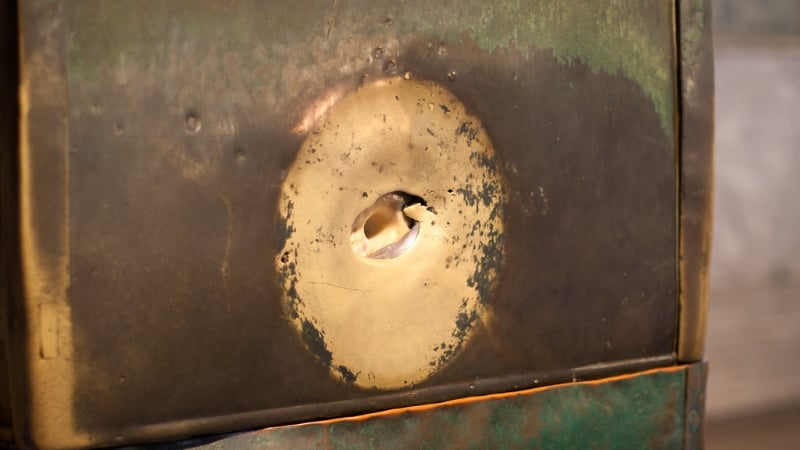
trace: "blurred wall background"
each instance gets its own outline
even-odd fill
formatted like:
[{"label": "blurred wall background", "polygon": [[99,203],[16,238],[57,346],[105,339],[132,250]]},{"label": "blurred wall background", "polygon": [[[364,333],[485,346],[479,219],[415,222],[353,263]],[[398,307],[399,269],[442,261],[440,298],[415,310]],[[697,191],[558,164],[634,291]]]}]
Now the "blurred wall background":
[{"label": "blurred wall background", "polygon": [[714,29],[721,34],[729,33],[738,34],[759,34],[774,35],[778,34],[797,35],[800,31],[800,2],[796,0],[712,0]]},{"label": "blurred wall background", "polygon": [[715,35],[716,124],[716,184],[714,237],[712,251],[709,318],[706,353],[710,366],[707,404],[708,448],[800,448],[800,0],[713,0]]}]

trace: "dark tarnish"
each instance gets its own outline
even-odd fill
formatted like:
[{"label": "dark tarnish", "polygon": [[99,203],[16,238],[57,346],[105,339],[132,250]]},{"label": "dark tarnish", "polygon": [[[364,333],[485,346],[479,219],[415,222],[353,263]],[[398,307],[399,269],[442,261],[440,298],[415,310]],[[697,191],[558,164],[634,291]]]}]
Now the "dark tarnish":
[{"label": "dark tarnish", "polygon": [[473,206],[478,207],[478,197],[474,192],[472,186],[468,184],[465,188],[460,188],[455,191],[460,194],[461,194],[464,199],[464,203],[469,206]]},{"label": "dark tarnish", "polygon": [[485,207],[489,207],[494,199],[496,201],[496,196],[498,189],[496,184],[492,183],[484,183],[480,191],[479,190],[479,195]]},{"label": "dark tarnish", "polygon": [[492,174],[496,172],[497,170],[496,158],[490,156],[483,153],[474,152],[469,156],[475,165],[485,168],[488,172]]},{"label": "dark tarnish", "polygon": [[[500,274],[503,266],[505,249],[502,233],[490,227],[488,231],[487,244],[482,247],[483,252],[478,264],[476,271],[468,278],[467,283],[470,287],[475,287],[479,295],[478,299],[481,304],[488,306],[496,280],[497,275]],[[494,209],[503,208],[498,203]]]},{"label": "dark tarnish", "polygon": [[[475,223],[471,233],[480,232],[486,241],[482,248],[482,253],[477,262],[477,269],[467,280],[468,286],[476,288],[479,296],[478,300],[483,306],[488,306],[495,283],[496,276],[502,272],[505,250],[503,233],[490,223],[483,227],[481,223]],[[490,219],[503,215],[504,204],[498,201],[498,196],[504,188],[492,182],[484,182],[476,193],[471,185],[457,190],[464,198],[466,204],[477,208],[480,202],[485,207],[492,207]],[[497,171],[496,159],[484,154],[473,152],[470,157],[471,161],[477,166],[484,168],[488,173],[493,174]],[[468,122],[463,122],[460,129],[465,127]]]},{"label": "dark tarnish", "polygon": [[288,280],[288,287],[286,291],[287,303],[287,307],[290,318],[294,319],[298,319],[297,304],[302,302],[297,291],[298,274],[294,260],[297,256],[297,251],[292,249],[286,248],[287,241],[296,230],[291,219],[293,207],[293,202],[289,201],[287,204],[287,211],[285,216],[278,211],[278,242],[276,246],[281,257],[276,271],[278,275],[278,281],[281,285],[285,285]]},{"label": "dark tarnish", "polygon": [[296,230],[291,220],[292,218],[292,213],[294,205],[292,201],[287,202],[287,211],[285,215],[278,213],[278,223],[277,228],[279,231],[278,239],[276,245],[279,252],[284,251],[287,241]]},{"label": "dark tarnish", "polygon": [[289,286],[286,291],[286,295],[288,299],[288,310],[289,314],[292,319],[298,319],[297,305],[302,303],[302,301],[297,290],[298,275],[296,271],[296,266],[294,262],[291,262],[282,267],[278,272],[281,284],[284,284],[285,280],[289,279]]},{"label": "dark tarnish", "polygon": [[310,351],[319,358],[322,363],[327,367],[331,366],[332,354],[327,348],[324,341],[324,337],[320,331],[308,320],[303,320],[302,325],[302,339]]},{"label": "dark tarnish", "polygon": [[[457,355],[465,343],[465,341],[476,322],[480,317],[476,309],[467,313],[467,299],[464,299],[455,323],[456,327],[452,335],[457,339],[455,345],[449,345],[439,358],[439,363],[443,365],[447,363],[452,358]],[[431,366],[436,366],[435,362],[431,362]]]},{"label": "dark tarnish", "polygon": [[477,138],[478,130],[477,131],[472,123],[473,122],[463,121],[456,131],[456,135],[461,135],[466,139],[468,146],[471,146],[472,142]]},{"label": "dark tarnish", "polygon": [[[489,305],[496,276],[502,271],[504,250],[502,230],[496,230],[491,223],[485,224],[476,221],[468,235],[480,234],[485,240],[480,256],[476,258],[477,269],[467,280],[467,285],[477,290],[479,303],[485,307]],[[463,197],[464,204],[470,207],[491,207],[490,220],[502,215],[503,207],[498,196],[504,188],[492,182],[483,182],[478,190],[471,183],[454,191]],[[462,312],[457,319],[457,328],[455,336],[459,338],[457,348],[446,352],[440,360],[445,361],[460,349],[467,332],[471,329],[478,315],[468,315]],[[473,164],[484,169],[493,176],[497,171],[497,165],[494,157],[474,151],[469,157]],[[465,121],[456,129],[456,134],[460,135],[466,139],[468,146],[477,138],[478,133],[471,122]]]},{"label": "dark tarnish", "polygon": [[343,380],[347,383],[353,383],[358,379],[358,374],[355,374],[346,367],[342,365],[340,365],[335,368],[341,375]]}]

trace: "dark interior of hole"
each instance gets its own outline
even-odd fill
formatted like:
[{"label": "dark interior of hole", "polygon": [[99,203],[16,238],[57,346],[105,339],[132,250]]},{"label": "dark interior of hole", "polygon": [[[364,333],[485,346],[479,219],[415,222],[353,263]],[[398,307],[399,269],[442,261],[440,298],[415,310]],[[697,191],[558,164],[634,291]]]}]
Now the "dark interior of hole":
[{"label": "dark interior of hole", "polygon": [[386,195],[395,195],[401,197],[403,200],[403,206],[406,207],[416,204],[420,204],[423,206],[427,206],[426,201],[421,197],[401,191],[393,191]]}]

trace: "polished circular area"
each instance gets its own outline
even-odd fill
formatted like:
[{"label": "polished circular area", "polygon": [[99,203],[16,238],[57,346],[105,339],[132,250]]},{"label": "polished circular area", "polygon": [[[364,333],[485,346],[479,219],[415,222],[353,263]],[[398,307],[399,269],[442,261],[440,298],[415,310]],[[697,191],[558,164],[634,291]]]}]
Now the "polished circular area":
[{"label": "polished circular area", "polygon": [[323,113],[314,109],[314,117],[302,123],[307,135],[282,185],[279,215],[285,238],[274,260],[284,292],[285,312],[308,350],[330,369],[332,377],[366,388],[393,389],[420,383],[454,359],[468,342],[474,328],[488,313],[494,281],[502,266],[504,185],[490,140],[482,125],[451,92],[436,83],[399,77],[373,82],[348,95],[338,96]]}]

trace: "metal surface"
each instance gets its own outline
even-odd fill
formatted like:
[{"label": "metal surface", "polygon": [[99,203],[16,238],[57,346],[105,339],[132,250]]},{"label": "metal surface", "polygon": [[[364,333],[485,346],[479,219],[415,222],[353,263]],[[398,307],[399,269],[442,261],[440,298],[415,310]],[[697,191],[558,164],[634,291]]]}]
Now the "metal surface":
[{"label": "metal surface", "polygon": [[680,154],[679,209],[680,299],[681,311],[677,353],[680,361],[689,362],[702,360],[707,317],[708,278],[713,212],[713,192],[714,82],[710,0],[681,0],[679,4],[680,100]]},{"label": "metal surface", "polygon": [[204,450],[294,448],[339,449],[394,448],[461,449],[467,448],[624,449],[638,448],[659,449],[702,449],[698,442],[688,440],[689,432],[684,431],[685,421],[693,421],[694,414],[685,415],[687,376],[695,367],[685,366],[634,374],[592,382],[562,385],[519,392],[472,398],[329,421],[273,428],[226,438],[200,447]]},{"label": "metal surface", "polygon": [[17,296],[9,298],[9,348],[14,430],[17,442],[25,442],[35,438],[37,445],[53,447],[86,444],[88,440],[83,433],[76,431],[72,419],[75,406],[73,402],[74,363],[70,357],[72,342],[69,287],[70,281],[69,205],[70,201],[66,69],[67,60],[62,3],[26,2],[20,5],[20,86],[19,91],[20,125],[18,161],[19,199],[18,212],[7,220],[13,220],[21,257],[13,262],[21,277],[12,281]]},{"label": "metal surface", "polygon": [[697,363],[687,367],[686,372],[686,398],[685,403],[686,409],[684,419],[685,427],[684,448],[690,450],[704,448],[704,434],[706,394],[706,384],[708,376],[708,363]]},{"label": "metal surface", "polygon": [[[258,2],[25,2],[21,6],[21,126],[19,190],[20,293],[9,304],[17,435],[22,442],[55,447],[144,442],[360,413],[620,373],[675,363],[679,314],[688,321],[703,299],[684,290],[679,312],[678,287],[700,270],[688,250],[679,269],[676,249],[692,248],[704,231],[691,226],[705,203],[681,203],[690,182],[705,183],[702,162],[689,162],[708,148],[691,144],[692,128],[686,120],[678,134],[675,4],[668,1],[573,1],[487,3],[483,2],[298,2],[271,6]],[[464,344],[432,372],[404,386],[350,383],[351,368],[319,356],[336,353],[333,333],[321,326],[296,329],[281,268],[288,227],[280,198],[297,158],[340,102],[364,87],[389,80],[426,82],[444,87],[484,129],[505,194],[494,199],[502,206],[503,260],[471,280],[485,309],[464,327],[448,312],[449,338]],[[352,189],[354,210],[339,225],[349,228],[371,198],[408,187],[390,172],[385,186]],[[465,199],[479,196],[479,186],[463,183],[451,188]],[[456,163],[427,177],[438,182],[460,171]],[[402,157],[396,148],[374,163],[387,165]],[[293,223],[297,236],[317,233],[305,223]],[[404,317],[436,318],[436,314],[408,309]],[[688,326],[681,325],[682,339],[700,339]],[[447,267],[429,269],[432,279],[444,279]],[[331,277],[341,267],[328,263],[319,273]],[[334,243],[351,251],[349,233]],[[436,206],[437,214],[455,214],[446,203]],[[394,262],[407,261],[422,239]]]}]

